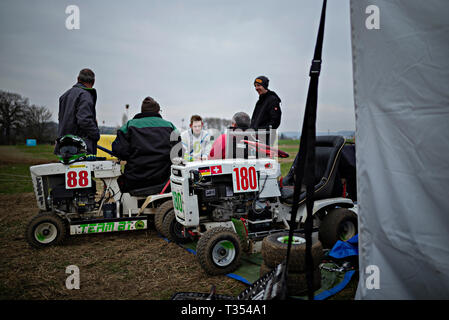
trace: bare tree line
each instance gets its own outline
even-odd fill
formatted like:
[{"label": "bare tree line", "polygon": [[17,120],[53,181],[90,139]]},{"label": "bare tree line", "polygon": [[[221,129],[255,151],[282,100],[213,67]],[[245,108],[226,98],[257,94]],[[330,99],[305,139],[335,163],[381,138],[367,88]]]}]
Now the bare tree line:
[{"label": "bare tree line", "polygon": [[[19,94],[6,91],[0,89],[0,144],[21,144],[26,142],[26,139],[36,139],[38,143],[53,143],[57,137],[57,130],[58,124],[52,120],[52,113],[47,107],[30,104],[29,99]],[[206,128],[215,129],[220,133],[225,131],[225,129],[231,125],[231,120],[211,117],[203,118]],[[112,127],[100,126],[100,132],[103,134],[115,134],[118,127]],[[124,123],[128,120],[126,112],[121,119]]]},{"label": "bare tree line", "polygon": [[57,133],[57,124],[51,121],[52,113],[44,106],[38,106],[30,103],[28,98],[24,97],[19,94],[0,90],[0,144],[8,144],[25,143],[25,139],[35,139],[40,143],[49,143],[55,140]]},{"label": "bare tree line", "polygon": [[206,128],[211,129],[215,129],[219,131],[220,132],[224,132],[226,128],[230,127],[231,125],[231,120],[219,118],[207,117],[202,119],[204,123]]}]

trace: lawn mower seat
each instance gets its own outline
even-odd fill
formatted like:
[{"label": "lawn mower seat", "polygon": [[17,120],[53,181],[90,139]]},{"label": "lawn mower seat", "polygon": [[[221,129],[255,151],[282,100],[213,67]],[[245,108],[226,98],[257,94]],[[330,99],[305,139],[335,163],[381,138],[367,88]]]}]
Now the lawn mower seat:
[{"label": "lawn mower seat", "polygon": [[163,184],[154,185],[128,191],[131,196],[140,197],[145,197],[151,195],[159,194],[164,190],[164,192],[165,193],[170,192],[170,184],[169,182],[167,188],[163,189],[165,187],[167,183],[163,183]]},{"label": "lawn mower seat", "polygon": [[[346,140],[340,136],[316,136],[315,153],[315,187],[314,200],[329,198],[340,196],[335,193],[335,182],[342,149]],[[294,169],[297,163],[297,158],[296,158],[292,167],[287,175],[281,188],[281,199],[288,204],[293,204],[294,182]],[[299,197],[300,204],[306,200],[306,195],[304,184],[301,189],[300,199]]]}]

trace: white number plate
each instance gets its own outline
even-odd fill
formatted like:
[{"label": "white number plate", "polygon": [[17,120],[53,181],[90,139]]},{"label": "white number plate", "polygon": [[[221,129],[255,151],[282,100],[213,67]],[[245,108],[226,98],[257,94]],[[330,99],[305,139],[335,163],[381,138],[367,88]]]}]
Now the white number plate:
[{"label": "white number plate", "polygon": [[249,192],[259,191],[258,179],[257,172],[255,166],[238,166],[234,167],[232,172],[233,188],[234,193]]},{"label": "white number plate", "polygon": [[91,187],[91,173],[90,166],[86,164],[81,164],[79,165],[71,165],[67,168],[65,176],[65,185],[66,189],[87,188]]},{"label": "white number plate", "polygon": [[172,195],[173,203],[175,214],[179,217],[183,218],[185,217],[183,205],[183,198],[182,187],[172,183],[171,185],[172,191]]}]

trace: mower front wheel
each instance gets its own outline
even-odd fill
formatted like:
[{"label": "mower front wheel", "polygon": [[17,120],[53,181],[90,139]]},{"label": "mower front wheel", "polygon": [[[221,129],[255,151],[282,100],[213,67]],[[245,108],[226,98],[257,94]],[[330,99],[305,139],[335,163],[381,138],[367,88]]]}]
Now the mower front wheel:
[{"label": "mower front wheel", "polygon": [[201,266],[210,275],[223,275],[235,271],[240,264],[241,253],[242,251],[242,246],[240,238],[235,232],[230,229],[222,227],[218,227],[206,231],[200,238],[197,245],[197,256]]},{"label": "mower front wheel", "polygon": [[66,221],[57,215],[53,213],[44,213],[36,216],[30,221],[26,229],[25,237],[27,241],[32,247],[39,248],[47,247],[53,245],[61,244],[67,236],[68,232],[68,227]]}]

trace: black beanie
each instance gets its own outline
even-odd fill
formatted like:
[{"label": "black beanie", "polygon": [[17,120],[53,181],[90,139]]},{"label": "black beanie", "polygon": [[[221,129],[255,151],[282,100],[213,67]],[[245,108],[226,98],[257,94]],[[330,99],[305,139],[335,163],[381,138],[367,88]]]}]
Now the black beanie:
[{"label": "black beanie", "polygon": [[151,112],[156,113],[160,111],[160,107],[158,103],[152,98],[150,97],[146,97],[143,101],[142,103],[141,110],[142,113],[149,112]]},{"label": "black beanie", "polygon": [[261,85],[266,89],[268,89],[269,79],[267,77],[263,76],[260,76],[255,79],[254,84],[256,84],[256,83]]}]

